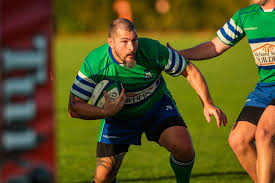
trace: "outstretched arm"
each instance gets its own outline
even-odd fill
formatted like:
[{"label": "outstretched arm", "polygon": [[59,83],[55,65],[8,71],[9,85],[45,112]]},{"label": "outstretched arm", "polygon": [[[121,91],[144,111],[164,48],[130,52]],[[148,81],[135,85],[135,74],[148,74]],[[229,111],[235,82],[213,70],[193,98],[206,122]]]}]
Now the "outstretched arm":
[{"label": "outstretched arm", "polygon": [[126,97],[124,89],[122,89],[120,96],[115,100],[114,101],[110,100],[107,92],[105,90],[104,94],[105,100],[106,102],[104,108],[99,108],[89,104],[84,100],[76,96],[71,93],[70,95],[68,108],[69,110],[69,116],[73,118],[79,118],[83,119],[90,120],[100,119],[113,116],[114,115],[120,111],[123,107],[125,103]]},{"label": "outstretched arm", "polygon": [[217,56],[220,55],[231,47],[231,46],[228,45],[224,43],[216,36],[215,38],[210,41],[200,44],[194,47],[182,50],[177,50],[172,47],[169,43],[167,43],[167,47],[173,50],[178,52],[181,55],[190,60],[203,60],[212,58]]},{"label": "outstretched arm", "polygon": [[199,96],[203,105],[204,109],[204,114],[206,118],[206,119],[209,123],[213,114],[217,120],[217,124],[219,128],[220,128],[222,121],[224,126],[226,126],[227,122],[227,120],[226,116],[221,109],[220,109],[214,105],[209,92],[207,84],[204,78],[200,72],[196,67],[195,65],[190,62],[187,62],[186,68],[182,75],[185,76],[188,81],[193,88]]}]

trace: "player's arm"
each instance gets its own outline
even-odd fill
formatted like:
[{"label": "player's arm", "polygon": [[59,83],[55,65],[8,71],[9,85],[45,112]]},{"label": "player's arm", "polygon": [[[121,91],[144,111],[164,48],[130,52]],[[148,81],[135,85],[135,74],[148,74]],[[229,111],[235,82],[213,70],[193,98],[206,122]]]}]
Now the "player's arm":
[{"label": "player's arm", "polygon": [[123,88],[120,95],[115,101],[110,100],[107,92],[105,90],[104,94],[105,100],[106,102],[104,108],[99,108],[89,104],[88,103],[87,101],[82,99],[71,93],[69,99],[68,112],[69,110],[69,116],[73,118],[79,118],[89,120],[101,119],[112,116],[119,112],[123,107],[125,103],[126,97],[124,90]]},{"label": "player's arm", "polygon": [[183,77],[184,75],[188,81],[193,88],[199,96],[202,102],[204,109],[204,114],[208,122],[210,122],[212,114],[213,115],[214,115],[217,121],[218,128],[219,126],[220,128],[222,121],[224,126],[227,124],[227,119],[223,111],[214,105],[211,97],[209,92],[207,84],[204,78],[200,72],[196,67],[195,65],[190,62],[187,61],[186,68],[182,73]]},{"label": "player's arm", "polygon": [[173,50],[178,52],[179,54],[183,56],[189,60],[203,60],[212,58],[220,55],[231,47],[231,46],[228,45],[224,43],[216,36],[215,38],[210,41],[202,43],[194,47],[186,49],[181,50],[177,50],[172,47],[168,42],[166,46]]}]

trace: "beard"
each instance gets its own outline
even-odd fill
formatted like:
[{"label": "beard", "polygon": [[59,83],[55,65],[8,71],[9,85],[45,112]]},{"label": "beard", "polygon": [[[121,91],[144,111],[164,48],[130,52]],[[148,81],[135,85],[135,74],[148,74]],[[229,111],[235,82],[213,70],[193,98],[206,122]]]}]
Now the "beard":
[{"label": "beard", "polygon": [[127,62],[125,58],[123,61],[123,65],[127,68],[131,69],[135,67],[136,65],[136,60],[133,58],[131,58],[129,62],[129,59]]},{"label": "beard", "polygon": [[128,55],[129,57],[129,54],[124,57],[125,58],[120,57],[120,55],[116,52],[118,51],[114,50],[117,56],[123,61],[123,65],[127,68],[131,69],[135,67],[136,65],[136,61],[134,57],[135,57],[135,52],[132,56],[132,58],[130,58],[127,60],[126,61],[127,57]]}]

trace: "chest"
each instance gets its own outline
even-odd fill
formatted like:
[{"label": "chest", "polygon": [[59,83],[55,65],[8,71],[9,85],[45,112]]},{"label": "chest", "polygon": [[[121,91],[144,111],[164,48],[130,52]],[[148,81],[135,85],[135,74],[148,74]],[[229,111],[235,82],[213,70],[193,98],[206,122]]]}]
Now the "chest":
[{"label": "chest", "polygon": [[122,83],[122,84],[126,90],[134,90],[132,89],[143,87],[151,84],[159,78],[160,73],[161,72],[156,69],[146,67],[144,66],[138,65],[137,64],[135,68],[131,69],[126,68],[117,64],[112,64],[112,65],[105,69],[103,74],[102,72],[103,79],[111,79],[116,80]]},{"label": "chest", "polygon": [[247,16],[242,20],[243,26],[244,31],[248,39],[255,39],[271,37],[275,37],[275,12],[260,12],[249,16]]}]

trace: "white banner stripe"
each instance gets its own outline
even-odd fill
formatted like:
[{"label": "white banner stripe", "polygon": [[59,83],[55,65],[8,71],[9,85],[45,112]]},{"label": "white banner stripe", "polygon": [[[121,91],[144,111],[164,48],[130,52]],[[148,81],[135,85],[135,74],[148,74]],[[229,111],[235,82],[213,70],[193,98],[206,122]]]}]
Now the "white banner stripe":
[{"label": "white banner stripe", "polygon": [[79,77],[86,81],[95,85],[98,84],[90,78],[89,78],[82,73],[81,72],[80,70],[78,73]]},{"label": "white banner stripe", "polygon": [[172,75],[171,76],[175,77],[179,75],[183,72],[186,67],[186,59],[182,56],[181,56],[183,61],[182,66],[179,72]]},{"label": "white banner stripe", "polygon": [[241,34],[243,34],[243,32],[242,28],[241,28],[237,25],[236,25],[234,20],[231,18],[229,21],[230,23],[236,30],[237,31]]},{"label": "white banner stripe", "polygon": [[224,28],[226,34],[233,39],[233,40],[237,38],[237,35],[233,32],[231,31],[233,30],[229,29],[229,27],[227,23],[226,23],[223,28]]},{"label": "white banner stripe", "polygon": [[82,89],[87,91],[91,93],[93,92],[94,88],[91,87],[82,83],[76,79],[75,78],[74,84],[81,88]]},{"label": "white banner stripe", "polygon": [[180,55],[178,53],[174,52],[175,54],[175,63],[173,69],[170,71],[166,73],[171,74],[175,74],[175,73],[177,70],[179,66],[179,61],[180,63],[179,57]]},{"label": "white banner stripe", "polygon": [[169,58],[166,66],[164,70],[165,72],[168,68],[169,70],[170,65],[171,67],[172,59],[172,52],[168,47],[169,54]]},{"label": "white banner stripe", "polygon": [[90,96],[87,96],[79,92],[72,88],[71,89],[70,91],[75,95],[83,99],[88,101],[90,98]]},{"label": "white banner stripe", "polygon": [[225,43],[228,44],[232,43],[226,39],[222,34],[220,31],[220,29],[217,33],[218,37]]}]

